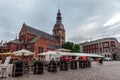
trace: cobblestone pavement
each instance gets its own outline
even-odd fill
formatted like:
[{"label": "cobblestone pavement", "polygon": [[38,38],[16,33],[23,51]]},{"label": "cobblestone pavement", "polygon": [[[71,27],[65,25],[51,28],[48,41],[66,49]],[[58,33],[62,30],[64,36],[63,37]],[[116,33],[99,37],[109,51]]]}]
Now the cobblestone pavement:
[{"label": "cobblestone pavement", "polygon": [[102,64],[102,65],[96,62],[92,62],[92,67],[83,69],[72,70],[66,71],[58,71],[55,73],[51,73],[46,71],[44,74],[40,75],[36,75],[30,74],[28,76],[28,74],[21,77],[10,77],[2,79],[0,80],[120,80],[120,61],[107,61]]}]

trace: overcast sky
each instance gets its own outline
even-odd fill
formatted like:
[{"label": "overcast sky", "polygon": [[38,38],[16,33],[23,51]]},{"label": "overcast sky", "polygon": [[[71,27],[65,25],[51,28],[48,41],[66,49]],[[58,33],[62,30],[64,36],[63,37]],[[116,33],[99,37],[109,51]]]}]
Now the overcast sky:
[{"label": "overcast sky", "polygon": [[15,39],[16,35],[19,35],[19,32],[24,22],[28,25],[34,28],[36,28],[49,33],[52,33],[52,30],[54,25],[56,21],[56,16],[59,6],[62,14],[62,21],[64,25],[66,32],[66,40],[69,41],[73,41],[77,43],[82,41],[91,40],[97,39],[105,37],[116,37],[120,42],[120,0],[1,0],[0,3],[0,40],[5,40],[9,41],[13,39]]}]

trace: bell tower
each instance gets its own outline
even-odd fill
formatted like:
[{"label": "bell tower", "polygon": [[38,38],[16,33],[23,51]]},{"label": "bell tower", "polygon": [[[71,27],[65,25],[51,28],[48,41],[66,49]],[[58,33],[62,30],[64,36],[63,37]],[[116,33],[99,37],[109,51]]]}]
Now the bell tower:
[{"label": "bell tower", "polygon": [[62,23],[62,19],[60,9],[59,9],[57,14],[56,21],[56,22],[53,29],[53,36],[55,36],[59,41],[59,46],[62,47],[63,43],[64,45],[65,39],[65,32],[64,25]]}]

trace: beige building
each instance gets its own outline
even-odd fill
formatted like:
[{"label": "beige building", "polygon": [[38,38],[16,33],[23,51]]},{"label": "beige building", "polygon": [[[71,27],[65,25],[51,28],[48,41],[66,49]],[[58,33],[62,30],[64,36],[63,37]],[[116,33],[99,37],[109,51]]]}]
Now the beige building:
[{"label": "beige building", "polygon": [[80,47],[82,52],[89,53],[94,53],[102,55],[106,57],[111,57],[115,60],[120,59],[120,43],[116,40],[118,39],[111,37],[107,37],[109,38],[104,38],[95,40],[82,43],[80,43]]}]

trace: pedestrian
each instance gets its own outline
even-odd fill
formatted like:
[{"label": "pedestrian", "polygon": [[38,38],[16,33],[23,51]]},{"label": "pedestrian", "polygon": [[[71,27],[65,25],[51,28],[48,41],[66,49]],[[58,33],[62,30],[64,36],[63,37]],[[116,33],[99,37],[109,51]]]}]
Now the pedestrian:
[{"label": "pedestrian", "polygon": [[103,62],[102,58],[100,58],[99,61],[100,64],[104,63]]}]

